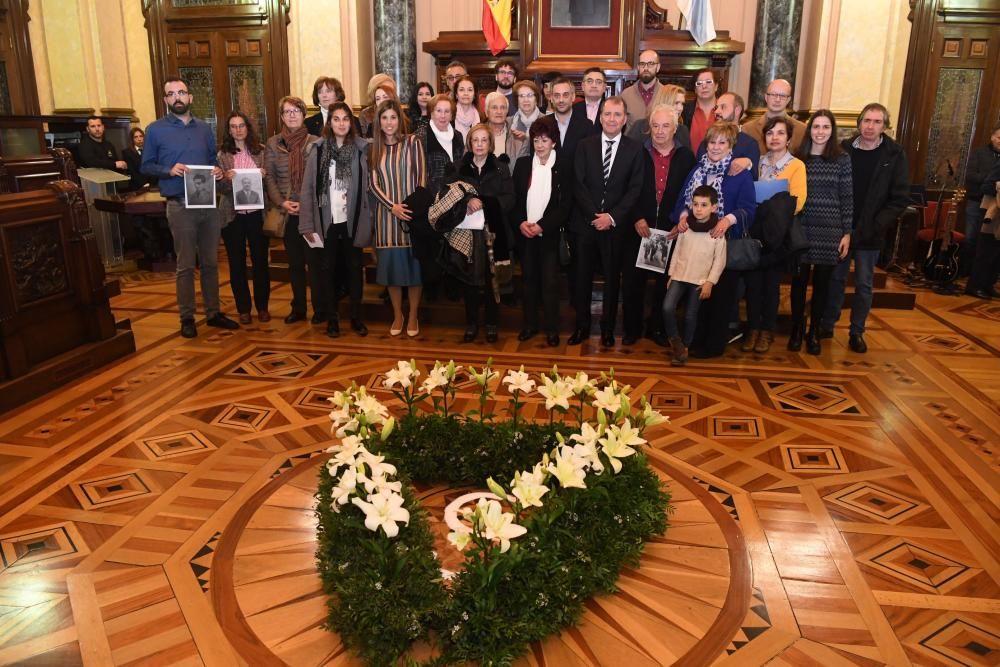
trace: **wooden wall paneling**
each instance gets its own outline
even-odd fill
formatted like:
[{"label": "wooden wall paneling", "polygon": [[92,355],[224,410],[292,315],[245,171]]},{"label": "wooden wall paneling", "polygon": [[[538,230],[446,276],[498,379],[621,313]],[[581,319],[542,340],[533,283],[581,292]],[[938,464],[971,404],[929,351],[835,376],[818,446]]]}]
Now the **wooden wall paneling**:
[{"label": "wooden wall paneling", "polygon": [[10,108],[7,113],[22,115],[34,115],[40,113],[39,101],[28,25],[30,20],[28,13],[28,0],[0,0],[0,59],[6,70],[6,81],[10,98]]}]

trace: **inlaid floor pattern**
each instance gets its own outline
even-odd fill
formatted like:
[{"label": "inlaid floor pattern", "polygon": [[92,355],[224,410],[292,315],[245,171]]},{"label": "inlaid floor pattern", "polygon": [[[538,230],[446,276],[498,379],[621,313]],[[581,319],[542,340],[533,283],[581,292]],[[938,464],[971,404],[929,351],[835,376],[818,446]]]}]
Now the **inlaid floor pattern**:
[{"label": "inlaid floor pattern", "polygon": [[[414,358],[425,368],[438,359],[479,366],[490,355],[500,371],[522,364],[537,374],[557,363],[562,372],[614,370],[672,420],[650,432],[650,458],[675,497],[668,533],[650,544],[640,568],[623,572],[619,594],[592,600],[581,626],[531,648],[522,665],[999,665],[1000,659],[1000,532],[997,528],[1000,461],[1000,312],[983,302],[921,293],[914,311],[876,310],[870,320],[868,355],[850,354],[842,328],[818,358],[784,351],[784,337],[764,356],[731,350],[721,359],[671,369],[663,350],[648,342],[601,351],[595,339],[582,346],[547,349],[540,340],[518,343],[519,312],[505,308],[501,340],[495,345],[458,345],[462,331],[425,326],[417,339],[389,338],[387,322],[370,322],[371,336],[330,339],[310,324],[283,325],[289,288],[275,285],[272,321],[225,333],[201,325],[196,340],[179,338],[171,276],[138,273],[124,281],[115,314],[132,321],[139,350],[134,356],[5,416],[0,427],[0,664],[51,665],[357,665],[322,624],[325,601],[315,572],[312,503],[321,452],[330,444],[326,396],[354,381],[381,392],[379,376],[399,358]],[[457,490],[435,487],[420,490],[430,508],[442,507]],[[538,399],[528,399],[525,416],[547,418]],[[499,391],[497,410],[505,409],[507,395]],[[473,400],[467,385],[458,397]]]}]

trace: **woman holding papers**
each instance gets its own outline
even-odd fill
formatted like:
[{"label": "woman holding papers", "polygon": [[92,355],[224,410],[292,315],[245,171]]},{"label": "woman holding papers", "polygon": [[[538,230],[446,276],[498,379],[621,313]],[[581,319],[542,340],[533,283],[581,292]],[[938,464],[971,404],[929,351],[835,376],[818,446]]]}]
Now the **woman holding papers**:
[{"label": "woman holding papers", "polygon": [[469,247],[471,251],[461,266],[449,264],[448,269],[465,283],[464,294],[466,325],[463,342],[473,342],[478,334],[478,317],[480,302],[484,301],[485,311],[486,340],[491,343],[497,341],[499,316],[499,288],[495,264],[510,261],[510,242],[508,222],[514,203],[513,185],[506,160],[499,160],[493,154],[493,135],[488,125],[480,123],[469,130],[466,140],[466,152],[449,182],[461,181],[475,188],[476,194],[467,200],[465,221],[450,233],[449,244]]},{"label": "woman holding papers", "polygon": [[[362,279],[362,248],[371,244],[372,233],[367,156],[368,142],[355,135],[351,110],[344,102],[337,102],[329,106],[327,125],[323,128],[322,141],[307,146],[305,158],[306,164],[300,199],[299,231],[316,245],[322,239],[323,247],[317,255],[316,268],[320,274],[321,298],[328,314],[327,335],[334,338],[340,336],[338,310],[341,291],[336,283],[338,275],[346,276],[350,305],[350,327],[360,336],[367,335],[368,329],[361,319]],[[337,261],[346,258],[347,272],[337,271]]]},{"label": "woman holding papers", "polygon": [[[748,331],[740,348],[745,352],[766,353],[773,342],[779,302],[779,284],[787,256],[783,249],[783,241],[791,225],[792,202],[788,202],[785,230],[777,235],[780,239],[775,242],[764,239],[761,266],[746,273]],[[787,181],[787,188],[782,186],[794,199],[794,214],[798,214],[805,204],[807,191],[805,164],[789,152],[789,145],[793,138],[793,125],[786,115],[768,118],[763,130],[768,152],[761,157],[759,168],[759,182]],[[764,229],[763,219],[763,211],[758,210],[758,227]]]},{"label": "woman holding papers", "polygon": [[813,289],[806,345],[808,354],[818,355],[821,351],[819,324],[827,303],[830,279],[834,268],[849,253],[853,214],[853,185],[851,159],[838,142],[836,121],[831,111],[823,109],[815,112],[807,124],[807,133],[799,147],[799,157],[805,163],[808,186],[808,195],[801,213],[803,229],[810,245],[793,274],[791,297],[793,326],[787,349],[794,351],[801,349],[803,332],[805,331],[805,303],[807,286],[812,275]]},{"label": "woman holding papers", "polygon": [[[681,189],[672,217],[677,223],[677,233],[685,233],[689,227],[688,220],[694,190],[701,185],[711,185],[719,194],[718,222],[709,233],[715,238],[725,235],[729,242],[739,238],[753,225],[756,203],[753,178],[747,170],[731,176],[729,170],[738,133],[736,123],[717,122],[706,129],[706,152],[696,163]],[[738,286],[741,272],[727,268],[722,274],[711,295],[700,307],[696,332],[690,348],[690,357],[707,358],[721,356],[729,339],[729,323],[739,298]]]},{"label": "woman holding papers", "polygon": [[518,339],[523,342],[532,338],[539,332],[538,303],[541,296],[544,329],[548,346],[559,345],[558,324],[559,297],[557,280],[558,270],[558,247],[561,230],[565,225],[572,208],[574,178],[572,165],[559,154],[560,132],[553,116],[544,116],[534,121],[528,133],[534,152],[518,159],[513,171],[514,209],[510,220],[522,265],[522,282],[523,324]]},{"label": "woman holding papers", "polygon": [[426,167],[423,146],[418,137],[407,132],[407,120],[398,102],[392,98],[379,105],[374,116],[375,133],[368,157],[375,216],[374,235],[377,260],[376,283],[387,287],[393,311],[393,321],[389,331],[392,336],[401,335],[404,325],[402,287],[408,287],[409,317],[406,330],[409,337],[419,335],[418,309],[422,292],[422,277],[419,263],[413,251],[407,223],[412,219],[412,211],[403,201],[418,188],[426,185]]},{"label": "woman holding papers", "polygon": [[253,301],[260,321],[265,322],[271,320],[268,308],[270,285],[268,262],[268,239],[263,234],[263,201],[260,209],[235,211],[233,200],[233,183],[237,175],[236,169],[256,169],[263,172],[264,146],[259,141],[253,124],[247,115],[239,111],[233,111],[228,116],[221,149],[217,157],[218,164],[223,172],[223,177],[218,186],[222,199],[218,211],[222,219],[222,235],[228,258],[230,283],[241,324],[251,324],[251,299],[246,270],[246,251],[249,243],[253,282]]},{"label": "woman holding papers", "polygon": [[[306,265],[314,263],[316,255],[308,245],[298,230],[300,208],[299,199],[304,168],[304,155],[307,144],[320,139],[309,134],[304,124],[306,105],[300,98],[287,96],[278,101],[282,127],[281,131],[268,140],[264,155],[265,170],[264,181],[271,204],[282,208],[288,216],[283,236],[287,253],[292,294],[291,311],[284,321],[291,324],[305,319],[307,312],[306,289]],[[311,271],[309,277],[314,314],[311,323],[318,324],[326,321],[325,305],[320,300],[321,288],[318,279],[318,271]]]}]

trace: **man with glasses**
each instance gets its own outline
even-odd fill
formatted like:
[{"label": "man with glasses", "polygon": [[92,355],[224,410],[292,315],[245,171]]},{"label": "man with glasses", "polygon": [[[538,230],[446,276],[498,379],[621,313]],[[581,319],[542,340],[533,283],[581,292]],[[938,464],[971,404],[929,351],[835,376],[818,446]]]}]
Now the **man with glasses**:
[{"label": "man with glasses", "polygon": [[[194,280],[195,263],[200,261],[200,281],[207,325],[225,329],[238,329],[240,325],[220,312],[219,289],[217,258],[220,239],[220,220],[214,208],[186,208],[184,200],[184,176],[189,170],[188,165],[216,165],[216,144],[214,132],[208,124],[192,115],[190,110],[193,99],[186,81],[178,77],[168,77],[164,83],[164,101],[167,111],[164,117],[151,123],[147,129],[141,165],[142,174],[159,178],[159,192],[167,200],[166,215],[173,241],[176,258],[176,296],[180,312],[181,336],[193,339],[197,334],[195,323],[196,306]],[[212,173],[217,181],[224,175],[219,167],[213,166]]]},{"label": "man with glasses", "polygon": [[654,50],[648,49],[640,53],[638,65],[638,81],[623,91],[621,95],[626,104],[627,112],[627,124],[631,125],[640,119],[646,118],[649,106],[662,85],[657,79],[657,74],[660,68],[659,54]]},{"label": "man with glasses", "polygon": [[[496,93],[497,92],[505,96],[508,102],[508,108],[507,115],[512,117],[517,111],[517,101],[513,95],[513,85],[518,76],[518,69],[514,61],[508,58],[502,58],[497,63],[495,69],[495,78],[497,85]],[[491,91],[484,91],[480,93],[479,106],[481,110],[485,113],[485,101],[486,95]],[[542,101],[538,100],[539,108]]]},{"label": "man with glasses", "polygon": [[462,61],[454,60],[447,65],[445,71],[445,82],[448,94],[454,99],[454,89],[456,81],[467,74],[467,67]]},{"label": "man with glasses", "polygon": [[606,80],[602,70],[597,67],[591,67],[584,72],[582,86],[584,100],[575,103],[573,108],[574,114],[579,114],[591,123],[595,129],[601,129],[600,116],[606,90]]},{"label": "man with glasses", "polygon": [[706,130],[715,122],[715,109],[717,101],[718,82],[714,71],[709,68],[701,70],[696,74],[694,84],[695,100],[685,103],[682,113],[682,117],[685,125],[690,128],[691,147],[696,147],[700,146],[705,137]]},{"label": "man with glasses", "polygon": [[806,125],[786,112],[792,98],[792,88],[790,83],[783,79],[776,79],[768,85],[765,95],[766,110],[763,115],[750,121],[742,126],[741,130],[754,138],[759,145],[761,154],[768,152],[762,130],[768,118],[784,115],[788,115],[791,122],[791,128],[792,135],[790,139],[789,151],[795,154],[806,132]]}]

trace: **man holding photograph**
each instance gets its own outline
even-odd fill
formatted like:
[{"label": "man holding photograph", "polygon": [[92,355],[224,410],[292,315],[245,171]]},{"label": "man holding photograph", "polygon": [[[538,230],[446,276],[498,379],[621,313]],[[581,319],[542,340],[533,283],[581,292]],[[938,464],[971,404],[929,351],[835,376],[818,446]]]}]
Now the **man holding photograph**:
[{"label": "man holding photograph", "polygon": [[[195,263],[200,257],[201,267],[200,279],[207,325],[225,329],[238,329],[240,325],[220,312],[217,256],[220,238],[220,219],[213,208],[186,208],[184,175],[189,171],[188,165],[214,165],[216,161],[216,145],[214,133],[209,125],[191,115],[192,96],[186,81],[178,77],[168,77],[163,86],[167,114],[148,126],[141,166],[142,174],[159,178],[160,193],[167,200],[166,214],[177,260],[176,279],[176,292],[181,324],[181,335],[189,339],[198,335],[195,323],[196,306],[194,280]],[[222,177],[222,170],[215,166],[211,173],[216,180]]]}]

